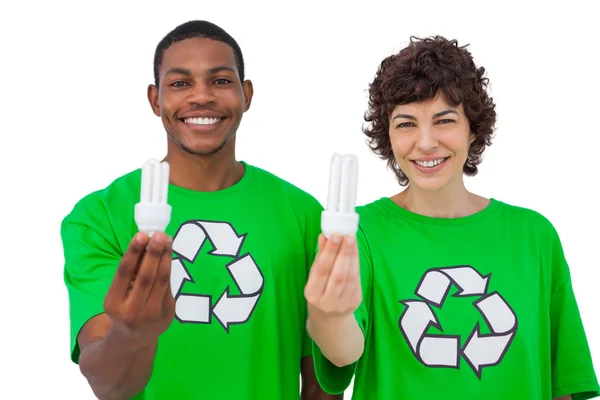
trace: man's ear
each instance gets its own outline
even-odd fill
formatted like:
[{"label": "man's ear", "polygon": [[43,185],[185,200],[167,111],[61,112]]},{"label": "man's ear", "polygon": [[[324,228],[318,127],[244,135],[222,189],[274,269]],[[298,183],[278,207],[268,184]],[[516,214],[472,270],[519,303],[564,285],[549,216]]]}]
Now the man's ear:
[{"label": "man's ear", "polygon": [[150,84],[148,87],[147,92],[148,100],[151,106],[153,111],[156,116],[160,116],[160,108],[158,102],[158,89],[156,85]]},{"label": "man's ear", "polygon": [[251,81],[249,80],[245,80],[242,85],[244,94],[245,102],[245,106],[244,111],[248,111],[250,107],[252,101],[253,93],[253,85]]}]

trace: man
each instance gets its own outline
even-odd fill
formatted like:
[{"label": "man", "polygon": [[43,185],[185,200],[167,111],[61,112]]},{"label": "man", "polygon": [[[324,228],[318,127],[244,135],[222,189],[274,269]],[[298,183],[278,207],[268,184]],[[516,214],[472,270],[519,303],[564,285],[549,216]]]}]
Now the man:
[{"label": "man", "polygon": [[140,169],[119,177],[106,188],[83,197],[64,220],[61,229],[65,258],[65,280],[70,300],[72,360],[77,363],[96,395],[102,399],[298,399],[302,376],[302,399],[333,399],[342,397],[326,395],[317,385],[312,365],[311,342],[305,332],[306,308],[303,293],[320,228],[321,206],[312,196],[268,172],[235,159],[235,137],[244,113],[250,108],[253,92],[252,82],[245,79],[242,53],[236,41],[220,27],[205,21],[191,21],[175,28],[157,46],[154,63],[155,83],[148,88],[148,98],[154,113],[161,118],[168,137],[166,161],[170,164],[169,204],[173,207],[171,221],[166,230],[151,237],[138,231],[133,215],[134,205],[140,201]]}]

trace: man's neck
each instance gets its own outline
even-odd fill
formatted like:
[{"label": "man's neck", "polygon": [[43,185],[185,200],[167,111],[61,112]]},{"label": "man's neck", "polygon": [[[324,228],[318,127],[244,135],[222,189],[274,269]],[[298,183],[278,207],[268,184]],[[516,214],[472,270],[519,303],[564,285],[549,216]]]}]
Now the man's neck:
[{"label": "man's neck", "polygon": [[170,164],[170,183],[177,186],[196,191],[205,192],[210,192],[222,190],[236,184],[243,177],[245,166],[235,159],[235,153],[233,143],[229,143],[217,153],[205,156],[189,154],[178,147],[176,148],[169,142],[169,150],[167,155],[164,160]]}]

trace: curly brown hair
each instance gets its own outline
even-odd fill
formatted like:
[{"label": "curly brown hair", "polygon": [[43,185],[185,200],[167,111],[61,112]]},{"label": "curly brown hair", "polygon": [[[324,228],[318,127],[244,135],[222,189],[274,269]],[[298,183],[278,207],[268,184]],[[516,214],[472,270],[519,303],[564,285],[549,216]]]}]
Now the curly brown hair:
[{"label": "curly brown hair", "polygon": [[370,124],[362,129],[374,154],[387,161],[387,166],[393,170],[400,185],[404,186],[408,185],[408,178],[399,167],[393,153],[389,135],[389,121],[391,112],[398,105],[429,100],[441,93],[452,106],[462,104],[470,125],[470,129],[475,138],[470,147],[463,170],[466,175],[473,176],[477,174],[483,151],[491,142],[496,120],[495,104],[487,92],[489,82],[483,67],[477,68],[470,53],[465,46],[459,47],[456,40],[448,40],[440,35],[422,39],[411,36],[409,45],[398,53],[385,58],[381,63],[374,79],[369,88],[368,110],[365,114],[365,121]]}]

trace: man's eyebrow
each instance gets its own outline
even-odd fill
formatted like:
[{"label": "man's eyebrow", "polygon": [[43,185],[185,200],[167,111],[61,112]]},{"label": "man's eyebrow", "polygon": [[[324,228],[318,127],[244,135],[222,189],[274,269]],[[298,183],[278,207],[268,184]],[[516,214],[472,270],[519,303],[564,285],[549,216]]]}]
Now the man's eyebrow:
[{"label": "man's eyebrow", "polygon": [[214,74],[224,71],[232,72],[236,72],[235,71],[233,68],[226,66],[219,66],[209,69],[209,73]]},{"label": "man's eyebrow", "polygon": [[191,71],[187,69],[179,67],[175,67],[170,69],[165,73],[165,75],[172,74],[180,74],[190,76],[192,75]]},{"label": "man's eyebrow", "polygon": [[[170,69],[165,73],[165,76],[171,74],[179,74],[188,76],[192,76],[192,72],[189,70],[185,68],[178,67],[174,67]],[[218,67],[213,67],[208,70],[209,74],[216,74],[223,71],[226,71],[235,73],[235,70],[233,68],[226,66],[216,66]]]}]

